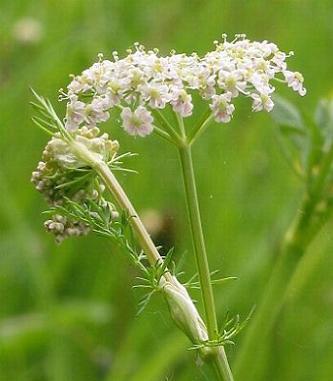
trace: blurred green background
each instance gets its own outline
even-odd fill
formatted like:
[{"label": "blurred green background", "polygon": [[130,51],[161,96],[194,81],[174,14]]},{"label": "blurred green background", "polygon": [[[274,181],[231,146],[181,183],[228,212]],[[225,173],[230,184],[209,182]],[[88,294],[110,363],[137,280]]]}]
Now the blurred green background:
[{"label": "blurred green background", "polygon": [[[58,247],[42,227],[45,203],[30,183],[30,175],[48,138],[31,124],[29,85],[56,103],[59,88],[67,86],[69,73],[78,73],[94,62],[99,51],[108,56],[113,49],[122,53],[137,40],[166,54],[173,48],[179,51],[204,53],[221,34],[246,33],[250,39],[275,41],[284,51],[295,50],[295,57],[289,60],[290,67],[304,74],[308,94],[304,99],[283,88],[280,92],[305,110],[313,110],[318,99],[332,91],[333,0],[246,1],[160,0],[93,0],[89,1],[67,0],[22,1],[0,0],[0,284],[0,381],[96,381],[168,381],[211,380],[194,363],[194,353],[186,350],[189,344],[174,328],[163,302],[156,296],[143,315],[136,316],[141,295],[132,289],[137,274],[124,254],[104,240],[92,236],[69,240]],[[228,126],[214,125],[204,135],[194,150],[202,214],[212,269],[221,269],[223,276],[238,276],[238,280],[215,289],[220,320],[227,311],[244,317],[259,299],[273,264],[277,246],[289,222],[297,211],[302,188],[284,160],[276,138],[276,128],[268,114],[251,114],[249,102],[238,103],[236,116]],[[333,380],[333,246],[331,223],[321,233],[311,247],[311,254],[302,266],[302,275],[295,278],[288,304],[274,331],[271,351],[267,355],[267,380]],[[155,137],[140,140],[129,138],[118,128],[113,128],[114,136],[119,139],[123,151],[136,152],[140,155],[129,163],[139,174],[119,177],[138,209],[151,221],[153,216],[164,225],[157,238],[158,242],[175,245],[177,260],[185,272],[184,281],[195,273],[176,151]],[[244,332],[234,346],[227,348],[232,363]],[[59,104],[58,110],[64,113],[64,104]]]}]

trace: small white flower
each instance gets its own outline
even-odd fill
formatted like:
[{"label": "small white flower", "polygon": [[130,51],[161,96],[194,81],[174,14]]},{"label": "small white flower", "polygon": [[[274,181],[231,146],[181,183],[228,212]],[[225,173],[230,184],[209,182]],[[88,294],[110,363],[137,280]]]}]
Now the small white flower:
[{"label": "small white flower", "polygon": [[264,57],[267,58],[271,56],[272,54],[276,54],[279,51],[277,46],[275,43],[271,43],[267,41],[263,41],[261,44],[261,48],[264,53]]},{"label": "small white flower", "polygon": [[85,86],[86,90],[93,87],[98,94],[103,94],[106,90],[107,81],[108,82],[111,70],[110,71],[109,65],[110,61],[105,60],[105,61],[94,63],[90,68],[83,71],[81,80]]},{"label": "small white flower", "polygon": [[255,89],[260,93],[267,94],[273,93],[272,92],[276,89],[272,86],[270,86],[269,81],[269,80],[264,74],[255,72],[251,77],[250,80]]},{"label": "small white flower", "polygon": [[70,84],[68,85],[68,89],[71,94],[77,94],[82,91],[84,90],[82,82],[81,83],[80,79],[74,78]]},{"label": "small white flower", "polygon": [[214,95],[212,98],[212,103],[210,107],[213,113],[214,117],[217,122],[227,123],[231,120],[232,116],[232,112],[233,113],[235,109],[234,105],[230,103],[232,96],[233,95],[229,92],[224,94],[218,95]]},{"label": "small white flower", "polygon": [[123,96],[129,85],[129,79],[121,79],[116,78],[109,80],[109,81],[107,85],[107,91],[106,95],[109,97],[109,101],[110,107],[112,107],[120,104]]},{"label": "small white flower", "polygon": [[108,100],[105,98],[99,97],[95,97],[90,104],[86,106],[85,113],[85,119],[88,125],[90,125],[94,126],[98,123],[107,121],[109,117],[109,113],[105,111],[108,107]]},{"label": "small white flower", "polygon": [[168,86],[167,86],[163,84],[153,83],[148,83],[150,84],[146,84],[139,87],[139,91],[141,92],[143,100],[148,102],[149,106],[153,108],[154,109],[156,108],[163,109],[168,101],[170,100],[169,90]]},{"label": "small white flower", "polygon": [[230,92],[232,95],[232,97],[236,97],[240,94],[239,93],[240,90],[243,94],[245,91],[246,87],[246,83],[243,78],[242,72],[240,70],[236,70],[232,72],[229,72],[222,70],[219,73],[218,81],[218,85],[227,92]]},{"label": "small white flower", "polygon": [[139,106],[134,112],[128,107],[126,107],[122,110],[121,115],[124,130],[129,134],[135,136],[139,136],[143,137],[150,134],[153,130],[153,118],[150,112],[143,106]]},{"label": "small white flower", "polygon": [[276,65],[277,69],[281,71],[286,69],[287,65],[285,61],[287,57],[286,53],[279,51],[277,51],[274,55],[272,59],[271,58],[272,63],[273,63]]},{"label": "small white flower", "polygon": [[185,91],[186,90],[180,89],[182,90],[175,90],[173,93],[173,99],[171,102],[174,111],[178,113],[183,117],[187,117],[191,115],[193,109],[192,96]]},{"label": "small white flower", "polygon": [[129,83],[130,81],[130,87],[134,89],[135,90],[142,84],[145,82],[145,78],[144,74],[141,70],[136,67],[130,69],[128,73]]},{"label": "small white flower", "polygon": [[216,82],[215,77],[213,74],[206,79],[200,78],[201,83],[200,84],[199,91],[203,99],[209,99],[214,95],[216,94],[216,87],[215,89]]},{"label": "small white flower", "polygon": [[284,75],[286,80],[289,87],[291,87],[294,91],[298,92],[301,96],[304,96],[306,94],[306,90],[303,86],[304,79],[301,73],[297,72],[292,72],[287,70],[283,73]]},{"label": "small white flower", "polygon": [[269,112],[273,109],[274,105],[273,101],[272,100],[269,95],[265,94],[261,94],[253,93],[251,95],[252,100],[253,98],[252,109],[255,113],[256,112],[263,110],[263,109]]},{"label": "small white flower", "polygon": [[71,96],[71,100],[70,101],[67,105],[67,113],[65,126],[69,131],[73,131],[77,129],[82,122],[84,121],[85,117],[85,111],[86,105],[85,103],[78,100],[77,96]]}]

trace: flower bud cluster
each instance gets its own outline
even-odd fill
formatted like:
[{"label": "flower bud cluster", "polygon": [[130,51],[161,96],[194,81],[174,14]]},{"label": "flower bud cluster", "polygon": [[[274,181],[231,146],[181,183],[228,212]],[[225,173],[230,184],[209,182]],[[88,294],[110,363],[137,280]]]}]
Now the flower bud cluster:
[{"label": "flower bud cluster", "polygon": [[90,231],[90,226],[80,221],[75,221],[65,216],[59,214],[55,214],[52,218],[44,222],[44,226],[48,232],[54,234],[57,243],[61,243],[65,239],[69,237],[76,236],[80,236],[88,234]]},{"label": "flower bud cluster", "polygon": [[301,74],[287,69],[286,59],[292,55],[284,53],[273,42],[253,42],[240,35],[229,43],[224,35],[222,42],[215,42],[215,49],[202,57],[195,53],[189,55],[172,52],[169,56],[160,56],[158,50],[147,50],[137,43],[134,50],[130,50],[125,58],[119,59],[117,52],[113,52],[113,60],[104,60],[101,55],[99,61],[73,78],[62,98],[68,100],[67,107],[66,126],[67,130],[75,130],[83,124],[91,127],[110,118],[109,110],[116,107],[122,110],[120,114],[123,128],[131,135],[145,136],[152,132],[154,120],[152,110],[164,109],[168,105],[182,117],[188,117],[193,114],[194,105],[192,96],[196,92],[202,100],[207,101],[214,117],[217,122],[227,123],[231,120],[235,107],[232,101],[241,94],[252,100],[252,111],[271,111],[274,105],[271,96],[275,89],[271,82],[277,80],[286,84],[301,95],[305,95],[306,91],[303,86],[303,78]]},{"label": "flower bud cluster", "polygon": [[[68,200],[81,204],[84,204],[87,200],[91,200],[104,207],[112,208],[110,214],[112,218],[116,218],[117,214],[113,206],[104,199],[102,195],[105,189],[104,185],[100,183],[94,171],[85,163],[79,160],[71,150],[70,144],[63,140],[60,134],[55,134],[48,143],[45,148],[42,155],[42,161],[39,162],[36,169],[32,174],[31,180],[35,186],[37,190],[43,194],[46,200],[51,207],[60,207],[65,205]],[[107,134],[101,134],[97,127],[89,129],[83,126],[72,135],[75,141],[85,145],[89,150],[107,162],[115,155],[119,147],[118,142],[110,140]],[[56,241],[60,243],[67,237],[85,235],[90,231],[89,225],[66,216],[55,214],[52,218],[46,221],[44,225],[47,230],[55,235]]]}]

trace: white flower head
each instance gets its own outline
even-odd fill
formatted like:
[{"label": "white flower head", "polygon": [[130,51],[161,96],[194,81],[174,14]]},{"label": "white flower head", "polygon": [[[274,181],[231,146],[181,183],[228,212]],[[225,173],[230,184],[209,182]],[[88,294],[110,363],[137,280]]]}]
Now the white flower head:
[{"label": "white flower head", "polygon": [[147,136],[153,129],[151,111],[157,109],[162,110],[169,106],[181,117],[189,117],[196,111],[192,97],[197,101],[208,102],[216,121],[224,123],[229,122],[235,109],[230,100],[242,95],[252,99],[252,111],[270,111],[273,107],[271,96],[275,90],[274,79],[284,83],[302,96],[307,92],[303,86],[303,76],[299,73],[288,70],[286,61],[293,54],[283,52],[273,43],[266,41],[259,42],[247,40],[242,34],[229,43],[224,36],[222,42],[215,42],[215,49],[200,57],[196,52],[190,55],[172,52],[166,56],[161,56],[157,50],[147,50],[141,45],[135,44],[134,49],[129,49],[127,57],[121,58],[114,51],[112,60],[104,60],[100,55],[98,61],[79,75],[72,78],[72,82],[67,87],[68,93],[64,98],[69,99],[66,127],[70,130],[82,127],[83,125],[92,126],[105,121],[110,117],[109,111],[113,108],[119,108],[123,110],[121,114],[125,131],[132,135]]},{"label": "white flower head", "polygon": [[143,106],[139,106],[134,112],[128,107],[126,107],[122,110],[121,115],[124,130],[130,135],[143,137],[152,133],[153,129],[153,118],[150,112]]}]

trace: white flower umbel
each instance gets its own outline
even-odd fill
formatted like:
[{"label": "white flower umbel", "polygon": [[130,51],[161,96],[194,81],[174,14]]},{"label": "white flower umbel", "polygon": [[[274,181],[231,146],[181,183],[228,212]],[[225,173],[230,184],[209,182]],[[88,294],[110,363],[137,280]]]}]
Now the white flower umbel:
[{"label": "white flower umbel", "polygon": [[[79,128],[81,124],[94,125],[107,120],[110,116],[108,111],[115,107],[122,109],[121,117],[124,130],[132,135],[145,136],[152,132],[154,122],[150,110],[161,110],[170,105],[179,116],[186,118],[193,114],[195,107],[194,98],[208,103],[217,122],[228,123],[234,110],[233,100],[239,96],[253,98],[252,111],[271,111],[274,105],[270,96],[275,91],[274,82],[284,82],[301,95],[305,95],[306,91],[303,86],[303,76],[299,73],[288,70],[286,60],[293,54],[282,52],[273,42],[252,42],[241,35],[229,43],[224,35],[221,42],[215,42],[215,49],[201,57],[195,53],[191,55],[172,53],[167,56],[161,56],[157,50],[148,50],[136,43],[134,50],[128,50],[128,55],[120,60],[117,52],[113,52],[113,60],[105,60],[100,54],[99,61],[73,78],[67,89],[67,93],[62,92],[62,99],[68,99],[66,125],[69,130]],[[199,95],[194,97],[195,92]]]},{"label": "white flower umbel", "polygon": [[[195,53],[189,55],[172,52],[166,56],[161,56],[157,50],[147,50],[137,43],[126,57],[120,59],[117,52],[113,53],[113,59],[106,60],[99,56],[99,61],[73,78],[67,89],[67,93],[62,92],[61,98],[67,100],[69,104],[76,101],[84,102],[88,111],[95,99],[104,98],[105,104],[104,113],[112,109],[120,110],[120,120],[125,131],[132,135],[146,136],[154,131],[160,136],[177,146],[180,157],[193,244],[195,254],[204,309],[208,340],[205,347],[219,342],[220,348],[214,361],[220,378],[229,381],[233,379],[224,350],[219,340],[219,330],[216,313],[214,296],[199,207],[191,150],[191,146],[214,119],[218,123],[230,123],[235,109],[235,102],[238,97],[246,97],[252,104],[252,111],[257,112],[262,110],[270,112],[274,106],[272,95],[275,90],[275,84],[283,83],[301,95],[305,95],[302,76],[288,68],[286,61],[294,54],[281,51],[276,44],[265,41],[259,42],[247,40],[242,34],[229,43],[224,35],[221,42],[216,40],[214,49],[202,56]],[[80,129],[81,125],[89,123],[86,110],[74,118],[67,114],[66,118],[72,130],[73,120],[78,121],[74,129]],[[203,118],[200,114],[199,123],[185,123],[184,119],[198,114],[195,111],[205,109]],[[174,314],[180,319],[179,326],[183,326],[188,319],[183,312]],[[176,124],[171,123],[168,114],[170,110],[175,114]],[[172,304],[177,309],[177,303]]]}]

